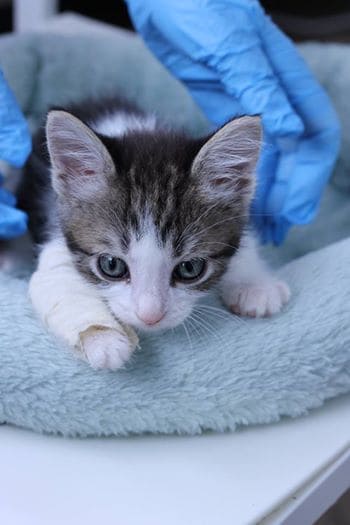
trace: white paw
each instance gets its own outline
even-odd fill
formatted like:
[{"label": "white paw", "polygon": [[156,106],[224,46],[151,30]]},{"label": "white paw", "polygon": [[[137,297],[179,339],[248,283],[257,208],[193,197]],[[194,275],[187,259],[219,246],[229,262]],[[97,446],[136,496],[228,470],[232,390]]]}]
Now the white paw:
[{"label": "white paw", "polygon": [[229,294],[225,297],[225,301],[233,313],[240,315],[252,317],[264,317],[273,315],[279,312],[285,304],[289,301],[290,295],[290,290],[287,284],[282,281],[271,279],[258,284],[243,284],[235,286]]},{"label": "white paw", "polygon": [[83,351],[89,364],[95,369],[106,369],[115,370],[120,368],[127,362],[135,348],[135,346],[128,336],[115,329],[100,327],[91,327],[80,335],[80,339]]}]

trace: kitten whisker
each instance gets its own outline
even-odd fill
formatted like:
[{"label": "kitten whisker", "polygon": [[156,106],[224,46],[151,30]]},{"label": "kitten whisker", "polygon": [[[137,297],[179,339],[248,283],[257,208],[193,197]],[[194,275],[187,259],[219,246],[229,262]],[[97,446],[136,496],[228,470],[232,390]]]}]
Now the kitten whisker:
[{"label": "kitten whisker", "polygon": [[232,312],[227,312],[219,308],[210,306],[208,305],[197,305],[196,308],[198,310],[202,310],[209,315],[213,315],[224,320],[235,323],[236,322],[239,324],[246,324],[246,320],[243,318],[237,315]]},{"label": "kitten whisker", "polygon": [[193,318],[191,318],[191,314],[185,321],[186,323],[186,320],[189,324],[191,329],[195,330],[196,333],[199,338],[203,337],[202,336],[202,335],[195,323]]},{"label": "kitten whisker", "polygon": [[185,322],[183,322],[181,326],[183,327],[188,340],[191,351],[193,351],[193,345],[192,340],[189,334],[189,332],[186,326]]},{"label": "kitten whisker", "polygon": [[214,329],[212,325],[211,325],[204,319],[200,315],[198,312],[192,312],[191,317],[192,319],[197,321],[197,322],[209,335],[213,336],[218,339],[222,342],[222,338],[221,338],[219,333]]}]

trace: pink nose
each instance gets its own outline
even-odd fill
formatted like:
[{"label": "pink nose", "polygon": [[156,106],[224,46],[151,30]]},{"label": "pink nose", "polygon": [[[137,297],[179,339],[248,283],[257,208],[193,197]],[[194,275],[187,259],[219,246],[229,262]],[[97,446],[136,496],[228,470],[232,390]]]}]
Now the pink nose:
[{"label": "pink nose", "polygon": [[165,313],[160,313],[156,313],[143,314],[143,315],[136,314],[139,320],[140,320],[147,325],[151,326],[156,324],[160,322],[164,317]]}]

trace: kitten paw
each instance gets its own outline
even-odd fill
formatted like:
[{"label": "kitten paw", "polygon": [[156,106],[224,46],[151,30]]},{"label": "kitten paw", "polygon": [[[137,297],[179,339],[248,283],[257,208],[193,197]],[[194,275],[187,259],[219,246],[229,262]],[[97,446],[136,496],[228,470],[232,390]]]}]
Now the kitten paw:
[{"label": "kitten paw", "polygon": [[279,312],[282,308],[290,299],[290,290],[287,284],[282,281],[271,279],[259,284],[246,284],[238,285],[225,297],[225,301],[233,313],[240,315],[252,317],[265,317],[273,315]]},{"label": "kitten paw", "polygon": [[121,368],[129,359],[135,347],[128,335],[112,328],[96,327],[90,327],[80,335],[80,340],[83,351],[89,364],[95,369],[106,369],[115,370]]}]

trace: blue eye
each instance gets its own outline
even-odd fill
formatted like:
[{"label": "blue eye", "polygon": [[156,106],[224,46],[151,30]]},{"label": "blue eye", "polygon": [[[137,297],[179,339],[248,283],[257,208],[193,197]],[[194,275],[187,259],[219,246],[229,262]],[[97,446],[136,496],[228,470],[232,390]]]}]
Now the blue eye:
[{"label": "blue eye", "polygon": [[99,268],[103,275],[113,279],[124,279],[129,277],[129,270],[125,262],[121,259],[116,257],[109,254],[101,254],[98,259],[98,264]]},{"label": "blue eye", "polygon": [[190,260],[179,263],[175,268],[173,272],[173,275],[176,280],[184,282],[188,282],[193,281],[199,279],[204,272],[206,267],[206,263],[204,259],[199,258],[195,258]]}]

